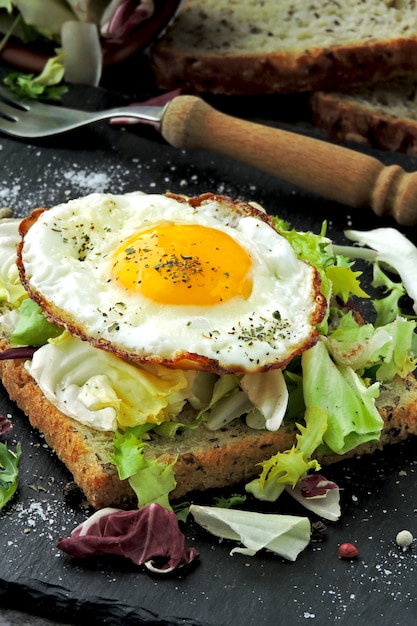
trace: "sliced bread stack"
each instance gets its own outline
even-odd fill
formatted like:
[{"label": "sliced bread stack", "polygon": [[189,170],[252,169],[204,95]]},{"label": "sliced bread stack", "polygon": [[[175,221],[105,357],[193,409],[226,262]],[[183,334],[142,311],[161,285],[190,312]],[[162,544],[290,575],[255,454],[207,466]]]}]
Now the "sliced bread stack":
[{"label": "sliced bread stack", "polygon": [[417,9],[415,0],[274,0],[187,0],[172,26],[151,50],[152,63],[157,82],[161,89],[168,90],[180,87],[187,92],[218,94],[262,94],[328,90],[339,90],[351,85],[372,83],[399,75],[417,74]]},{"label": "sliced bread stack", "polygon": [[417,75],[416,78],[395,79],[375,85],[359,87],[348,92],[317,92],[311,95],[311,101],[314,123],[328,133],[330,137],[338,141],[351,141],[391,151],[401,152],[417,157]]}]

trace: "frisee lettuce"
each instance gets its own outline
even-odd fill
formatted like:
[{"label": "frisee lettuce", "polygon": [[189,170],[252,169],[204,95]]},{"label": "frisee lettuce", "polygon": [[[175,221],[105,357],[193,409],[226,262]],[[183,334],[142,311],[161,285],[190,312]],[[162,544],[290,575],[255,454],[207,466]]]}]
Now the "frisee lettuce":
[{"label": "frisee lettuce", "polygon": [[[321,292],[326,298],[329,305],[332,296],[341,298],[344,303],[352,296],[365,298],[369,297],[360,285],[359,279],[361,272],[352,271],[353,262],[341,254],[336,253],[331,241],[326,235],[327,224],[324,222],[320,233],[302,232],[289,228],[287,223],[279,218],[272,218],[275,227],[280,234],[289,241],[298,258],[311,263],[319,271],[321,279]],[[317,328],[321,333],[326,334],[328,330],[328,317],[330,310],[329,306],[327,315]]]},{"label": "frisee lettuce", "polygon": [[246,485],[246,490],[260,500],[275,501],[281,494],[287,485],[295,486],[302,477],[306,476],[310,470],[320,470],[320,465],[317,460],[311,458],[316,449],[322,442],[328,424],[326,411],[319,406],[309,405],[306,410],[304,419],[306,424],[297,424],[299,431],[296,437],[296,444],[284,452],[279,452],[260,464],[262,471],[259,478],[255,479]]},{"label": "frisee lettuce", "polygon": [[359,278],[363,272],[355,272],[349,267],[342,265],[333,265],[326,268],[325,272],[327,277],[331,282],[333,295],[340,297],[342,301],[346,303],[351,296],[355,296],[365,298],[369,298],[369,296],[360,286]]}]

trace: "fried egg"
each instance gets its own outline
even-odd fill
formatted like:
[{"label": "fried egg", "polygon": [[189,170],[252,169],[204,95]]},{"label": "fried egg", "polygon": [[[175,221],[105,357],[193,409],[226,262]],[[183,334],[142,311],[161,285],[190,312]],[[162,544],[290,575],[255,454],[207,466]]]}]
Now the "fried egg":
[{"label": "fried egg", "polygon": [[297,258],[289,243],[275,230],[266,214],[250,204],[211,194],[193,198],[172,195],[144,194],[139,192],[121,195],[95,193],[46,210],[37,210],[22,222],[18,264],[22,282],[31,296],[41,305],[48,318],[95,346],[137,362],[152,361],[170,366],[224,373],[242,373],[282,367],[295,355],[313,345],[317,339],[316,325],[323,317],[326,305],[315,268]]}]

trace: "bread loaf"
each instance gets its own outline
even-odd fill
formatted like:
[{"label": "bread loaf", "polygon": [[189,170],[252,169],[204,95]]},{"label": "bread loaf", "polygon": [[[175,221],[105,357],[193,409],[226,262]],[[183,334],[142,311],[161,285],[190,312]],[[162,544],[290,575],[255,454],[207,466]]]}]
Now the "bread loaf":
[{"label": "bread loaf", "polygon": [[417,155],[417,79],[411,78],[396,79],[371,86],[365,86],[346,92],[317,92],[312,94],[311,101],[314,122],[319,127],[326,131],[331,138],[340,141],[352,141],[387,150],[402,152],[413,156]]},{"label": "bread loaf", "polygon": [[374,82],[387,79],[394,75],[409,74],[417,70],[417,12],[414,0],[345,0],[341,2],[333,0],[316,0],[312,2],[285,0],[278,2],[274,0],[251,1],[233,0],[188,0],[169,30],[151,49],[152,62],[157,82],[162,89],[182,88],[191,92],[229,94],[257,94],[297,92],[324,89],[339,89],[353,84]]}]

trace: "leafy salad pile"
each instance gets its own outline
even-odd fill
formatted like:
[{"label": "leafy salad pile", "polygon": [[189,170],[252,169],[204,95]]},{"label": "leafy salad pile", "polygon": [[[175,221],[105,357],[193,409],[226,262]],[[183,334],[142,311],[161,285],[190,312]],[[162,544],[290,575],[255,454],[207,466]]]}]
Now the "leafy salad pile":
[{"label": "leafy salad pile", "polygon": [[[163,437],[172,437],[185,428],[217,428],[237,419],[245,419],[250,427],[265,428],[269,414],[282,416],[272,420],[274,431],[284,424],[292,424],[298,431],[295,446],[262,462],[260,476],[246,485],[246,492],[261,500],[276,501],[285,489],[308,509],[327,519],[336,520],[340,514],[338,486],[322,477],[317,457],[329,453],[342,455],[364,442],[378,442],[383,424],[375,403],[382,384],[398,376],[405,377],[415,369],[417,350],[416,338],[417,282],[413,274],[417,271],[417,248],[395,229],[382,228],[367,232],[347,231],[346,236],[359,245],[337,246],[327,237],[325,223],[319,234],[294,231],[284,220],[273,218],[277,231],[289,241],[296,255],[317,267],[322,279],[321,289],[328,302],[327,315],[318,328],[320,335],[316,345],[294,359],[283,371],[286,393],[277,394],[273,379],[265,378],[262,397],[252,396],[249,402],[242,375],[217,376],[193,373],[193,402],[198,409],[192,422],[182,423],[177,419],[185,403],[176,379],[158,381],[146,376],[146,384],[135,385],[135,407],[126,410],[116,424],[113,459],[121,479],[127,479],[137,495],[140,509],[154,502],[170,511],[169,493],[175,488],[174,465],[147,459],[143,453],[152,431]],[[81,390],[85,409],[93,415],[98,406],[112,409],[129,404],[131,399],[123,379],[124,362],[90,346],[47,322],[37,304],[30,300],[19,281],[15,260],[16,239],[13,234],[2,248],[0,259],[0,322],[4,333],[9,328],[10,342],[17,347],[5,351],[1,358],[14,358],[24,346],[44,346],[33,354],[35,359],[46,348],[55,355],[54,380],[49,382],[52,400],[53,388],[63,375],[68,376],[89,359],[88,351],[93,350],[98,374],[91,373],[89,360]],[[200,507],[192,505],[189,509],[199,523],[220,536],[242,540],[246,554],[252,554],[262,547],[268,547],[292,560],[310,540],[309,519],[278,515],[258,520],[258,514],[228,509],[224,506]],[[3,466],[2,505],[13,495],[16,476],[10,469],[11,461],[15,463],[19,453],[8,452],[7,458],[2,448],[0,460]],[[382,297],[372,299],[360,284],[361,272],[354,269],[355,258],[361,258],[373,264],[373,285]],[[364,299],[371,303],[374,311],[374,322],[359,322],[351,303]],[[110,388],[102,373],[101,356],[106,367],[118,367],[120,384]],[[138,405],[154,412],[156,401],[161,403],[163,418],[149,421],[137,412]],[[91,378],[100,386],[100,398],[92,397]],[[414,309],[406,315],[403,308],[411,303]],[[37,368],[44,369],[41,355]],[[268,527],[268,539],[264,532],[265,523]]]},{"label": "leafy salad pile", "polygon": [[[156,15],[155,11],[161,8],[149,0],[103,0],[92,2],[88,0],[0,0],[0,52],[12,38],[20,42],[26,49],[26,59],[32,54],[34,59],[32,65],[39,64],[35,50],[42,52],[45,59],[59,53],[64,59],[66,81],[72,83],[87,84],[97,86],[100,82],[104,56],[121,60],[142,49],[158,32],[158,23],[148,27],[148,22]],[[181,1],[166,0],[159,29],[165,26],[165,22],[179,10]],[[138,30],[143,24],[145,29],[138,37]],[[28,83],[31,77],[23,77],[24,82]],[[14,78],[21,78],[17,73]],[[33,95],[37,92],[30,90]]]}]

